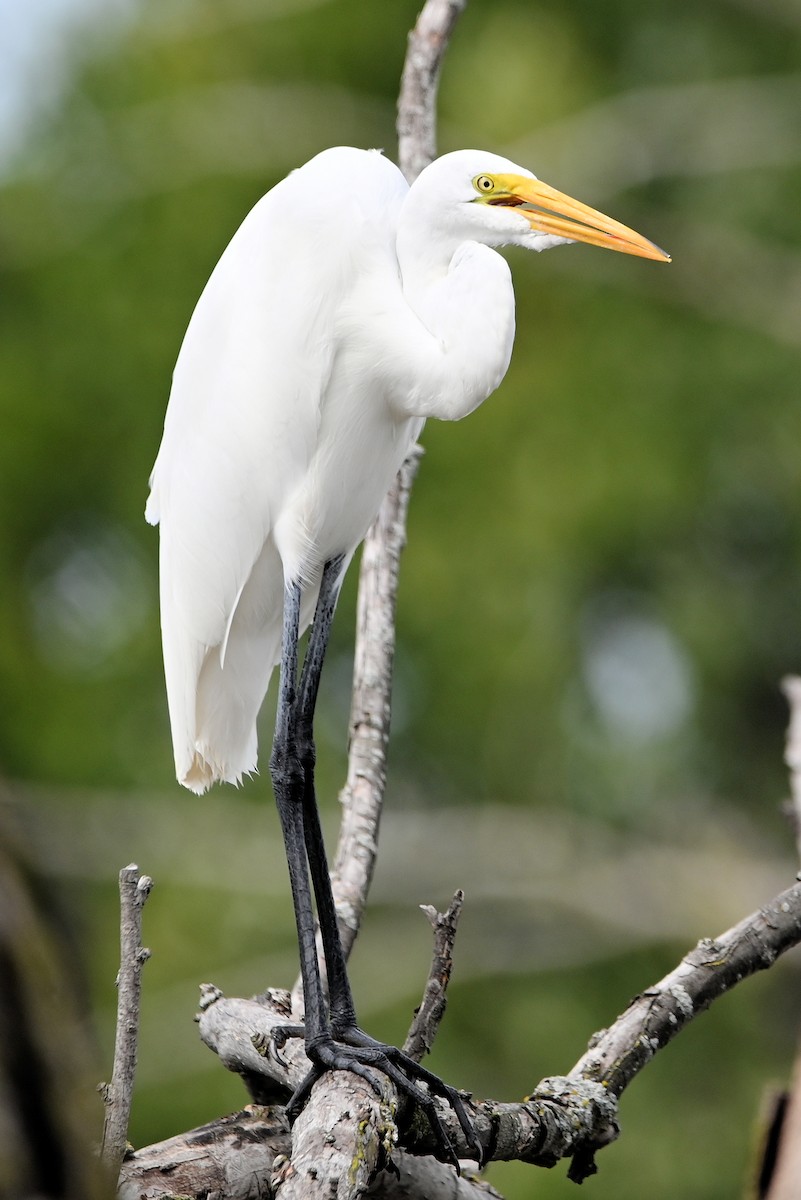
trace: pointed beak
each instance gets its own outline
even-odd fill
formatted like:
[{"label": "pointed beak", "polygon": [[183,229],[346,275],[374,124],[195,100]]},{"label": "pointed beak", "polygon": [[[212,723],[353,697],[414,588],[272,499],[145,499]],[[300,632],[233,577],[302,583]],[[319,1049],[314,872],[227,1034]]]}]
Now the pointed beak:
[{"label": "pointed beak", "polygon": [[635,231],[605,215],[538,180],[516,175],[494,176],[500,190],[486,199],[486,204],[513,207],[528,220],[532,230],[658,261],[671,262],[670,255]]}]

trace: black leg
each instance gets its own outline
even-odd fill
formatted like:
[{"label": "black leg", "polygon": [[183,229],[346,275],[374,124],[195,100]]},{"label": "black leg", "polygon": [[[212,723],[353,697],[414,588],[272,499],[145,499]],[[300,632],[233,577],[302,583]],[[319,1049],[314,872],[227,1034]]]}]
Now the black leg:
[{"label": "black leg", "polygon": [[[321,580],[320,593],[300,682],[296,688],[301,589],[296,583],[286,587],[278,712],[270,768],[284,837],[297,926],[305,1004],[305,1046],[312,1068],[289,1102],[286,1112],[291,1121],[303,1109],[315,1081],[328,1069],[348,1070],[365,1079],[380,1098],[382,1091],[370,1068],[380,1071],[393,1081],[400,1092],[423,1109],[446,1156],[458,1167],[456,1155],[439,1117],[433,1097],[439,1094],[450,1103],[477,1158],[481,1161],[481,1147],[460,1094],[396,1048],[375,1041],[358,1028],[339,932],[314,787],[315,750],[313,736],[313,719],[322,667],[337,599],[342,557],[326,563]],[[331,1010],[327,1015],[317,959],[311,885],[315,895],[328,977]],[[275,1045],[279,1048],[287,1038],[301,1032],[295,1027],[274,1030]]]},{"label": "black leg", "polygon": [[339,581],[343,560],[341,556],[328,562],[323,571],[316,610],[300,680],[298,700],[299,755],[304,771],[303,811],[305,840],[328,976],[330,1019],[333,1031],[350,1028],[356,1024],[355,1011],[338,924],[315,790],[314,774],[316,755],[313,734],[313,723],[321,672],[339,592]]},{"label": "black leg", "polygon": [[304,771],[298,756],[296,733],[296,683],[301,591],[299,584],[291,584],[285,589],[282,646],[276,726],[270,762],[270,769],[285,846],[297,929],[304,994],[307,1036],[320,1036],[328,1026],[317,958],[315,928],[304,835],[302,805],[298,802],[304,790]]}]

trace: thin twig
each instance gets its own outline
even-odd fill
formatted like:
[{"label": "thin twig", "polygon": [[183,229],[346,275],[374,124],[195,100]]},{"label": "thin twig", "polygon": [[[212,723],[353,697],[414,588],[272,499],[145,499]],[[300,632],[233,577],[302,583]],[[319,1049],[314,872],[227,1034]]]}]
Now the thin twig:
[{"label": "thin twig", "polygon": [[111,1082],[101,1086],[105,1109],[101,1156],[113,1178],[117,1176],[125,1152],[137,1059],[142,965],[150,957],[150,951],[141,945],[142,910],[153,886],[152,878],[140,874],[137,864],[131,864],[119,872],[119,883],[121,911],[120,936],[120,968],[117,978],[118,999],[115,1047]]},{"label": "thin twig", "polygon": [[784,759],[789,771],[791,793],[788,808],[789,815],[793,826],[798,854],[801,860],[801,678],[791,675],[782,679],[782,689],[790,707],[790,716],[787,732]]},{"label": "thin twig", "polygon": [[440,1023],[444,1015],[447,1002],[446,993],[453,966],[453,949],[459,920],[463,905],[464,893],[457,889],[447,910],[442,914],[432,906],[420,906],[430,923],[434,934],[434,943],[431,965],[421,1004],[416,1011],[403,1048],[405,1052],[418,1063],[431,1049]]}]

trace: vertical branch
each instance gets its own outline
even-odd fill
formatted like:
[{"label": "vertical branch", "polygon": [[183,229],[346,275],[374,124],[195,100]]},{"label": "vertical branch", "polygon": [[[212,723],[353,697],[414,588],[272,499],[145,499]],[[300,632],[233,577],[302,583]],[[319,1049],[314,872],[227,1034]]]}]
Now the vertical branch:
[{"label": "vertical branch", "polygon": [[350,726],[350,741],[347,780],[340,794],[342,818],[332,879],[344,949],[348,955],[359,928],[377,854],[377,840],[386,779],[386,754],[390,726],[392,677],[395,643],[395,615],[401,553],[406,541],[406,523],[409,495],[422,452],[415,446],[403,466],[364,543],[357,606],[357,628]]},{"label": "vertical branch", "polygon": [[410,184],[436,156],[436,101],[441,65],[457,20],[466,7],[467,0],[427,0],[409,37],[409,42],[402,75],[398,106],[397,129],[399,145],[399,165]]},{"label": "vertical branch", "polygon": [[113,1178],[117,1177],[125,1151],[137,1058],[142,966],[151,953],[141,945],[142,910],[153,885],[151,877],[140,875],[138,865],[131,864],[119,872],[121,914],[120,937],[120,968],[117,979],[118,996],[115,1047],[111,1083],[101,1086],[105,1109],[101,1155]]},{"label": "vertical branch", "polygon": [[430,1051],[440,1023],[444,1015],[447,1001],[446,994],[453,967],[453,950],[458,923],[462,909],[464,894],[461,889],[455,893],[447,910],[442,914],[431,906],[420,905],[432,928],[434,937],[432,960],[421,1004],[416,1011],[403,1047],[404,1052],[418,1062]]},{"label": "vertical branch", "polygon": [[[340,795],[343,811],[332,881],[345,952],[349,953],[359,929],[373,872],[386,775],[386,750],[389,732],[395,639],[395,615],[400,553],[406,541],[406,518],[410,492],[421,452],[416,446],[407,458],[365,539],[360,574],[347,781]],[[435,155],[436,96],[441,64],[456,22],[468,0],[427,0],[409,37],[399,99],[397,124],[401,167],[410,182]]]},{"label": "vertical branch", "polygon": [[[759,1194],[769,1200],[789,1200],[798,1195],[801,1187],[801,1052],[797,1055],[791,1086],[776,1097],[774,1114],[760,1155]],[[786,806],[793,828],[798,853],[801,859],[801,677],[792,675],[784,678],[781,685],[790,709],[785,748],[784,759],[789,772],[790,798]]]},{"label": "vertical branch", "polygon": [[786,738],[784,759],[789,771],[791,793],[789,810],[794,830],[799,857],[801,858],[801,678],[797,676],[786,676],[782,682],[782,688],[790,708],[790,716]]}]

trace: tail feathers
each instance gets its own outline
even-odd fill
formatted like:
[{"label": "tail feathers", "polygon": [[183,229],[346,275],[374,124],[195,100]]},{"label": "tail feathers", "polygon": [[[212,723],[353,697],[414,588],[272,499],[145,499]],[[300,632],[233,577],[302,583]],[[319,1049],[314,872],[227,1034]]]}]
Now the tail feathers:
[{"label": "tail feathers", "polygon": [[190,759],[185,756],[180,763],[176,760],[176,774],[179,782],[185,787],[199,796],[204,793],[215,783],[229,783],[240,787],[244,777],[257,772],[257,743],[255,727],[253,728],[252,749],[235,764],[214,759],[214,748],[206,743],[197,743]]},{"label": "tail feathers", "polygon": [[189,712],[175,745],[176,773],[180,783],[200,795],[218,781],[240,785],[245,777],[257,769],[258,744],[256,722],[280,648],[277,631],[263,630],[257,632],[238,629],[235,624],[229,633],[223,666],[219,646],[206,650],[198,676],[193,713]]},{"label": "tail feathers", "polygon": [[[189,636],[170,605],[162,604],[164,654],[177,779],[183,786],[200,795],[218,781],[240,785],[245,777],[257,770],[257,718],[281,651],[282,615],[280,573],[266,571],[271,564],[265,554],[265,567],[261,574],[257,563],[246,587],[241,590],[233,616],[222,636],[226,646],[203,644]],[[304,589],[300,623],[303,630],[312,618],[318,589],[314,584]]]}]

